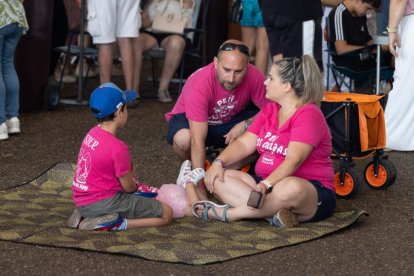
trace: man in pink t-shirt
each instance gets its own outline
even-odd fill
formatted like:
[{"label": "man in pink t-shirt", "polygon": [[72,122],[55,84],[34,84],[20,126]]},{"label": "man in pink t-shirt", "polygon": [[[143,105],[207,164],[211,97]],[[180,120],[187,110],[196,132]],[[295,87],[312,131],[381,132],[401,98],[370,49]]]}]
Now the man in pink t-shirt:
[{"label": "man in pink t-shirt", "polygon": [[[228,40],[221,45],[213,62],[195,72],[189,77],[177,102],[171,112],[166,114],[166,118],[169,124],[168,128],[167,141],[181,160],[191,159],[193,168],[204,168],[206,146],[213,146],[217,148],[223,148],[241,135],[253,119],[258,110],[268,101],[265,99],[264,76],[255,66],[249,64],[249,49],[242,42],[235,40]],[[247,108],[252,101],[257,108]]]}]

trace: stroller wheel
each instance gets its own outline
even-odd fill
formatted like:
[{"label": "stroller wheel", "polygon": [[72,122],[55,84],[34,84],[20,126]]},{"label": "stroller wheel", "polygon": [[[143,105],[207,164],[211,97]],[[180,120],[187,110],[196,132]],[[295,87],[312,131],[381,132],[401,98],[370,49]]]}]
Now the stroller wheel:
[{"label": "stroller wheel", "polygon": [[370,188],[377,189],[384,189],[392,185],[395,180],[397,175],[397,171],[394,165],[391,161],[383,158],[379,160],[378,169],[378,173],[379,174],[375,175],[375,161],[370,161],[365,168],[364,173],[365,179]]},{"label": "stroller wheel", "polygon": [[350,198],[354,196],[358,191],[360,187],[360,181],[356,171],[354,168],[350,167],[345,171],[343,180],[341,180],[341,174],[342,173],[338,172],[335,173],[334,182],[335,191],[336,195],[340,198]]}]

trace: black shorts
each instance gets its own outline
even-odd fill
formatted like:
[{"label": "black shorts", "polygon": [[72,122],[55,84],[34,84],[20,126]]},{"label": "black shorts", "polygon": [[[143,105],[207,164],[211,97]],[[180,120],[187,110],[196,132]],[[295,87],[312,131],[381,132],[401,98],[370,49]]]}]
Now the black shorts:
[{"label": "black shorts", "polygon": [[314,216],[308,221],[310,222],[314,222],[326,219],[332,216],[335,210],[336,206],[336,195],[334,191],[325,187],[318,181],[314,180],[310,180],[309,182],[315,187],[318,195],[318,205],[317,210]]},{"label": "black shorts", "polygon": [[[308,180],[315,188],[317,192],[318,196],[318,205],[317,210],[315,214],[308,222],[314,222],[326,219],[332,216],[335,210],[336,206],[336,196],[335,192],[323,186],[320,181],[314,180]],[[263,179],[256,175],[252,175],[256,182],[258,183]]]},{"label": "black shorts", "polygon": [[[252,117],[258,113],[258,109],[254,109],[250,110],[246,110],[241,112],[234,118],[229,122],[225,124],[219,125],[208,125],[208,131],[205,143],[206,147],[212,146],[216,148],[225,148],[225,139],[223,135],[227,134],[234,126],[242,121]],[[174,137],[177,132],[182,129],[189,129],[189,123],[185,113],[179,113],[171,117],[168,126],[168,130],[166,138],[168,144],[172,145]]]},{"label": "black shorts", "polygon": [[[274,14],[265,14],[263,18],[269,41],[271,55],[274,56],[280,54],[284,57],[302,57],[306,53],[311,54],[319,65],[321,65],[322,57],[322,33],[320,20],[313,20],[313,27],[311,30],[308,20],[306,23],[283,16]],[[313,36],[308,34],[313,32]]]},{"label": "black shorts", "polygon": [[[169,36],[174,35],[171,33],[155,33],[145,30],[141,29],[140,32],[145,33],[155,38],[159,46],[160,46],[162,41]],[[185,42],[185,47],[186,49],[190,47],[191,45],[191,40],[187,37],[180,36],[184,38]]]}]

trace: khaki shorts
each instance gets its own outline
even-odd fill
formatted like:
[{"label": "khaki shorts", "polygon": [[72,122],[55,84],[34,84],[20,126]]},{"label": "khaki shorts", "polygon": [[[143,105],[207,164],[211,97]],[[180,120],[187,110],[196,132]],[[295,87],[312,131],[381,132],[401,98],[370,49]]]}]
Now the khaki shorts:
[{"label": "khaki shorts", "polygon": [[162,203],[152,198],[149,198],[127,193],[123,192],[120,192],[113,197],[105,199],[89,205],[80,207],[78,208],[80,212],[83,217],[97,217],[103,215],[112,213],[116,213],[120,214],[124,218],[128,219],[141,218],[147,218],[162,217],[163,213]]},{"label": "khaki shorts", "polygon": [[106,44],[115,42],[117,38],[138,37],[140,25],[139,2],[141,1],[133,0],[88,0],[88,13],[87,17],[88,23],[88,31],[93,38],[93,44]]}]

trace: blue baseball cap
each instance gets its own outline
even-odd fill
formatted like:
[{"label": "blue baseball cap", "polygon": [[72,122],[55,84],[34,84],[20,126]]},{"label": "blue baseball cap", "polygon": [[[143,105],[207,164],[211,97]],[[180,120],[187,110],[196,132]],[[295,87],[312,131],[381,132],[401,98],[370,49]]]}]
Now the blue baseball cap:
[{"label": "blue baseball cap", "polygon": [[96,118],[101,119],[116,112],[120,108],[125,104],[134,100],[137,98],[137,94],[134,90],[123,91],[117,86],[113,83],[104,83],[93,91],[90,97],[90,108],[93,114]]}]

